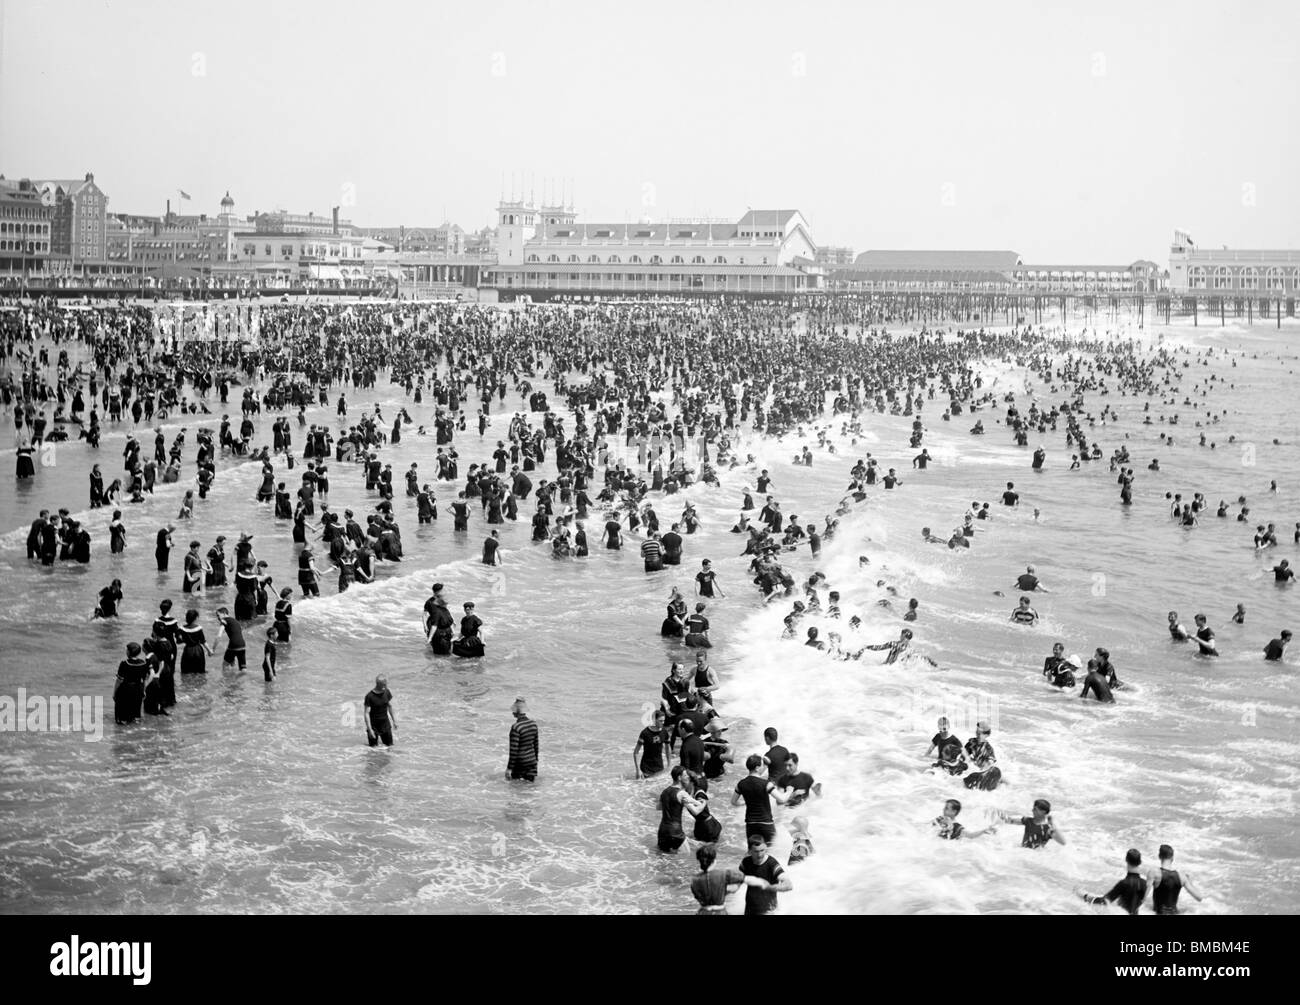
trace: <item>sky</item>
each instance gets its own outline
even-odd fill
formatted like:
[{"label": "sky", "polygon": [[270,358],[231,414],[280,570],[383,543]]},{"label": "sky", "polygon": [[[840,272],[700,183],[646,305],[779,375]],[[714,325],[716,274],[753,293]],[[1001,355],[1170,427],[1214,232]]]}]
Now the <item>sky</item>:
[{"label": "sky", "polygon": [[1101,264],[1166,259],[1173,228],[1186,229],[1202,247],[1300,248],[1300,4],[1293,0],[1146,2],[1036,2],[664,0],[652,4],[484,0],[456,4],[386,0],[225,0],[220,4],[167,0],[0,0],[0,172],[9,178],[96,178],[114,212],[158,215],[185,190],[184,211],[216,214],[228,189],[241,216],[275,209],[340,215],[361,226],[433,226],[448,218],[471,231],[492,223],[502,194],[569,202],[588,223],[709,217],[735,221],[749,208],[801,209],[817,243],[869,248],[1016,250],[1027,262]]}]

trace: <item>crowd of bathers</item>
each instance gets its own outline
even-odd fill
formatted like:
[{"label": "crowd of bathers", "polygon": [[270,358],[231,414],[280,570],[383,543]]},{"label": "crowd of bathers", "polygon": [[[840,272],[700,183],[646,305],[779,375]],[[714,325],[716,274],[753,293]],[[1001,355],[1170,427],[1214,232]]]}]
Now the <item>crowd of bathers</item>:
[{"label": "crowd of bathers", "polygon": [[[240,316],[241,338],[212,338],[210,318],[199,312],[161,317],[148,307],[127,304],[63,305],[47,300],[0,312],[0,400],[15,422],[18,479],[40,478],[32,457],[48,443],[79,439],[94,457],[108,431],[125,435],[121,478],[90,467],[89,506],[114,508],[108,551],[120,555],[132,533],[124,516],[162,484],[190,482],[176,520],[196,522],[224,461],[261,464],[262,481],[250,503],[270,505],[295,545],[302,598],[318,597],[323,577],[310,539],[318,534],[341,591],[373,580],[405,556],[395,500],[401,482],[383,452],[406,436],[431,436],[437,448],[432,478],[412,463],[404,474],[405,492],[421,525],[439,519],[437,493],[445,488],[454,531],[468,531],[475,499],[486,527],[527,518],[535,541],[563,560],[590,558],[587,529],[594,519],[604,549],[621,549],[625,533],[639,534],[647,572],[681,563],[683,539],[700,525],[689,502],[665,532],[655,505],[697,482],[718,487],[718,471],[754,466],[736,445],[746,435],[815,437],[818,449],[835,456],[834,427],[855,446],[871,413],[912,417],[913,469],[927,467],[921,411],[931,402],[943,421],[1001,404],[1006,433],[1020,446],[1065,424],[1072,470],[1103,457],[1096,430],[1119,420],[1108,404],[1096,416],[1085,408],[1084,394],[1144,395],[1175,403],[1186,353],[1035,328],[888,333],[889,309],[867,296],[791,304],[604,304],[507,310],[460,304],[247,305]],[[717,677],[703,659],[690,675],[676,668],[664,683],[657,746],[681,757],[661,801],[660,847],[677,840],[683,807],[695,817],[695,837],[714,847],[706,786],[733,758],[712,702]],[[228,559],[223,534],[208,548],[195,536],[183,558],[181,594],[235,588],[232,608],[219,608],[215,630],[227,635],[226,664],[246,666],[245,626],[265,623],[264,674],[274,681],[278,647],[289,640],[294,591],[276,584],[241,526],[231,525],[240,542]],[[821,525],[782,512],[766,468],[744,492],[734,533],[744,535],[753,583],[767,601],[795,594],[797,579],[782,558],[806,545],[814,558],[871,486],[902,487],[897,470],[868,454],[853,464],[846,494]],[[148,637],[132,643],[118,673],[119,720],[165,712],[175,701],[174,672],[201,672],[212,650],[194,607],[173,618],[166,599]],[[840,660],[884,649],[886,662],[915,657],[911,627],[893,641],[860,645],[856,615],[842,632],[801,625],[827,595],[826,617],[839,618],[839,595],[819,572],[807,580],[785,621],[785,635]],[[92,542],[83,522],[69,508],[39,514],[27,539],[32,561],[90,563]],[[707,600],[722,593],[715,569],[702,561],[694,613],[674,589],[661,632],[700,649],[710,645]],[[805,775],[774,746],[746,776],[764,779],[764,796],[747,797],[747,837],[768,846],[771,838],[761,801],[810,791],[781,784]],[[469,602],[459,637],[437,589],[426,611],[426,641],[439,655],[482,656],[482,622]],[[1057,401],[1020,410],[1014,394],[984,388],[986,364],[1018,366],[1047,385]],[[346,395],[384,383],[437,410],[428,430],[401,407],[390,422],[379,407],[355,413]],[[363,521],[329,507],[330,466],[352,468],[377,499]],[[947,539],[922,530],[924,539],[969,548],[976,521],[991,518],[989,503],[975,504]],[[129,585],[116,578],[101,592],[95,616],[113,618]],[[1112,453],[1124,504],[1131,504],[1133,476],[1127,446]],[[166,571],[177,523],[151,528],[159,570]],[[748,884],[758,911],[772,908],[778,883]],[[1117,683],[1099,664],[1087,678],[1100,698]],[[499,534],[492,528],[483,543],[483,563],[501,562]],[[652,744],[643,730],[637,771],[653,768]],[[1011,619],[1031,625],[1036,617],[1025,596]],[[337,421],[308,423],[307,408],[332,409]],[[983,779],[996,770],[990,749],[974,761]],[[793,458],[798,467],[815,463],[809,444]],[[487,426],[508,416],[498,439],[486,438]],[[573,425],[551,405],[548,393],[567,405]],[[161,424],[188,422],[168,441]],[[505,403],[512,387],[522,408],[511,414]],[[1047,675],[1060,687],[1068,676],[1059,665]],[[1047,452],[1038,446],[1031,467],[1041,471]],[[912,597],[903,620],[915,621],[919,601]],[[1013,481],[1001,501],[1019,504]],[[811,847],[804,822],[795,844]],[[196,451],[186,457],[192,424]]]}]

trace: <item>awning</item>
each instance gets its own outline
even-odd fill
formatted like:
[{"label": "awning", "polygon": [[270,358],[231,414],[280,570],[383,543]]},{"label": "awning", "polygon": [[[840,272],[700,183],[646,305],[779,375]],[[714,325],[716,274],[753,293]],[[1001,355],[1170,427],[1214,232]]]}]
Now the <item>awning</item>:
[{"label": "awning", "polygon": [[343,281],[343,277],[341,270],[337,266],[317,265],[312,265],[310,268],[310,278],[315,279]]}]

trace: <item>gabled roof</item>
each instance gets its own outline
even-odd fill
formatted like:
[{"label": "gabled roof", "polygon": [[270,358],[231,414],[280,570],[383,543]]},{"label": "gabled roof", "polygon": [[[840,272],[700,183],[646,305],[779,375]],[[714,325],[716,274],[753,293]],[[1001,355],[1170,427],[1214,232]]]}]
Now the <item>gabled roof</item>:
[{"label": "gabled roof", "polygon": [[1007,274],[1001,270],[990,270],[878,269],[843,268],[834,270],[831,274],[832,279],[838,281],[873,283],[889,282],[904,283],[934,283],[951,282],[993,284],[1002,284],[1008,282]]},{"label": "gabled roof", "polygon": [[1020,256],[1012,251],[991,251],[985,250],[963,251],[933,250],[873,250],[860,253],[854,261],[854,269],[864,270],[919,271],[959,271],[1008,270],[1020,267]]},{"label": "gabled roof", "polygon": [[55,179],[44,179],[37,181],[32,181],[35,186],[42,189],[48,187],[62,188],[70,194],[75,194],[85,187],[91,184],[90,180],[82,178],[80,179],[65,180]]},{"label": "gabled roof", "polygon": [[767,227],[772,227],[784,230],[790,219],[799,214],[799,210],[749,210],[741,219],[736,226],[740,229],[747,229]]}]

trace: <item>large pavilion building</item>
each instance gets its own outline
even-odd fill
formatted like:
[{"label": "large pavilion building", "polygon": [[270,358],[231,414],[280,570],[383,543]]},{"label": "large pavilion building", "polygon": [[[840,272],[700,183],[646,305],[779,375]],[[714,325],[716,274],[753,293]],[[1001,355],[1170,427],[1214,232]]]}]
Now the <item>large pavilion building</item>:
[{"label": "large pavilion building", "polygon": [[872,292],[944,292],[1109,294],[1158,292],[1164,288],[1166,277],[1155,262],[1140,260],[1127,264],[1026,264],[1015,251],[985,250],[954,251],[936,250],[874,250],[861,253],[850,268],[836,269],[830,277],[835,288]]},{"label": "large pavilion building", "polygon": [[485,267],[483,282],[505,296],[680,296],[734,294],[752,297],[792,295],[819,288],[823,269],[815,262],[816,248],[805,219],[798,210],[751,210],[735,222],[693,220],[629,223],[579,223],[571,206],[534,206],[527,202],[503,201],[498,208],[496,263]]},{"label": "large pavilion building", "polygon": [[1177,292],[1218,292],[1230,295],[1239,295],[1256,293],[1293,296],[1300,292],[1300,250],[1228,249],[1198,249],[1186,231],[1176,230],[1170,250],[1170,288]]}]

